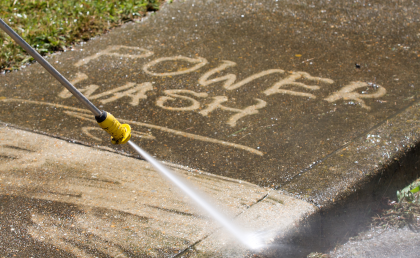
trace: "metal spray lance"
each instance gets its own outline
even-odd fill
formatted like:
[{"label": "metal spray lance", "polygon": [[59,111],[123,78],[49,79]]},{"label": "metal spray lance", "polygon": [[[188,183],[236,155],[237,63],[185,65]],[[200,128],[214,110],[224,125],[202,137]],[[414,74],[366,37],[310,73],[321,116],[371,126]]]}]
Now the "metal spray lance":
[{"label": "metal spray lance", "polygon": [[4,31],[41,65],[66,88],[86,107],[94,114],[96,120],[101,128],[111,135],[111,142],[114,144],[122,144],[126,143],[130,140],[131,136],[131,127],[127,124],[122,124],[111,114],[100,110],[94,105],[48,62],[34,49],[0,18],[0,28]]}]

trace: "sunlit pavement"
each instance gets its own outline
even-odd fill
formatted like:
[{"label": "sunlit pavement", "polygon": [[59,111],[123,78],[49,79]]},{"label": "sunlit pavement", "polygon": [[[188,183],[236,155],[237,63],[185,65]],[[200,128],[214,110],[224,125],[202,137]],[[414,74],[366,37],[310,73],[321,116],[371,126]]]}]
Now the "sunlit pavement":
[{"label": "sunlit pavement", "polygon": [[[0,183],[5,224],[1,223],[2,241],[1,252],[7,255],[13,250],[32,250],[42,243],[38,254],[54,256],[203,256],[246,255],[298,257],[313,251],[327,251],[355,234],[376,208],[374,203],[384,196],[389,196],[419,174],[417,167],[419,130],[418,80],[419,62],[419,4],[407,1],[337,1],[319,4],[312,1],[177,1],[139,23],[129,24],[68,51],[49,58],[50,62],[96,105],[133,127],[133,142],[170,166],[176,165],[187,178],[192,177],[223,206],[232,206],[228,213],[263,236],[270,245],[260,250],[250,251],[222,235],[211,221],[204,223],[206,214],[197,215],[182,197],[173,195],[157,173],[145,168],[146,163],[126,156],[138,156],[127,146],[115,147],[97,126],[93,116],[36,63],[20,71],[0,76],[0,121],[11,126],[2,128],[0,161],[3,165]],[[68,146],[55,156],[55,142]],[[217,182],[210,184],[200,176],[199,172]],[[16,230],[20,232],[18,243],[13,241]]]},{"label": "sunlit pavement", "polygon": [[[203,253],[215,252],[226,245],[238,255],[246,253],[248,249],[230,237],[205,213],[195,207],[190,199],[183,196],[181,192],[159,175],[149,163],[105,150],[80,145],[42,135],[0,126],[2,144],[0,153],[1,175],[1,253],[15,255],[19,257],[96,256],[108,255],[114,257],[174,256],[193,247]],[[242,232],[257,236],[250,246],[258,242],[265,243],[273,241],[279,231],[286,231],[306,215],[315,212],[313,205],[286,195],[242,181],[211,175],[198,170],[170,164],[165,164],[194,187],[214,201],[216,207],[229,217],[235,219]],[[281,221],[274,220],[278,216],[283,216]],[[208,240],[217,235],[217,240]]]}]

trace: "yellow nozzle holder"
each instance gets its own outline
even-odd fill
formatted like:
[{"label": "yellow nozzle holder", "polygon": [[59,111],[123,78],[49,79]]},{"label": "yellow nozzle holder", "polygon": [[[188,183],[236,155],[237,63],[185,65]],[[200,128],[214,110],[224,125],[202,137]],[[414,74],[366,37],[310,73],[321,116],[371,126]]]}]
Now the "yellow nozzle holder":
[{"label": "yellow nozzle holder", "polygon": [[111,142],[114,144],[124,144],[130,140],[131,136],[131,127],[127,124],[120,124],[120,122],[111,114],[104,111],[102,111],[102,115],[100,116],[96,116],[95,118],[101,128],[111,135]]}]

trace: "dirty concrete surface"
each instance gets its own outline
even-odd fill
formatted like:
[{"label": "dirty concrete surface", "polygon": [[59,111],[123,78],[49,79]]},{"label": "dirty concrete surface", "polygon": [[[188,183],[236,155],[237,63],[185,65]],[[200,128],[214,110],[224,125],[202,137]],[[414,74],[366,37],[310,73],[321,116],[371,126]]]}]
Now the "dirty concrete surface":
[{"label": "dirty concrete surface", "polygon": [[[418,142],[419,50],[420,25],[419,4],[414,1],[252,1],[189,1],[176,1],[139,23],[129,24],[77,47],[71,51],[52,56],[48,60],[98,107],[111,113],[122,122],[129,123],[134,131],[132,140],[160,160],[286,192],[322,208],[347,200],[374,179],[380,178],[387,166],[406,153]],[[112,146],[106,134],[97,128],[93,116],[36,63],[21,71],[0,75],[0,121],[13,126],[88,145],[111,149],[130,155],[137,155],[127,146]],[[400,180],[408,182],[419,173],[412,171]],[[373,198],[366,189],[366,198]]]},{"label": "dirty concrete surface", "polygon": [[[419,61],[418,42],[419,25],[418,4],[411,1],[337,1],[314,4],[310,1],[178,1],[140,24],[131,24],[91,41],[73,51],[54,56],[50,61],[99,107],[112,113],[118,118],[133,121],[132,125],[138,134],[137,142],[148,151],[160,159],[191,166],[216,174],[244,180],[266,186],[281,187],[310,167],[415,102],[417,98]],[[23,127],[72,138],[92,144],[111,145],[94,127],[91,119],[81,119],[82,114],[66,113],[65,107],[81,107],[74,97],[70,97],[54,79],[37,65],[32,65],[23,71],[2,75],[2,121]],[[20,102],[15,99],[37,101],[33,102]]]}]

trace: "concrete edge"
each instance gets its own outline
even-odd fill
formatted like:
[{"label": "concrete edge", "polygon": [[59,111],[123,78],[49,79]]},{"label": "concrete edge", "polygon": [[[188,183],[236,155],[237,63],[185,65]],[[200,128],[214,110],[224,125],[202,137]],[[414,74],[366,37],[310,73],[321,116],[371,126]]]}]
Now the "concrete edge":
[{"label": "concrete edge", "polygon": [[[390,173],[395,173],[389,169],[396,162],[401,161],[411,152],[415,152],[420,140],[420,130],[418,116],[420,113],[420,103],[416,102],[390,117],[369,131],[364,133],[356,138],[345,146],[333,153],[327,158],[314,166],[300,176],[295,178],[290,182],[285,185],[282,189],[304,200],[311,202],[321,208],[331,205],[346,198],[354,192],[362,190],[369,182],[379,176],[380,177]],[[416,174],[409,175],[405,180],[415,179]],[[346,180],[342,182],[344,175]],[[309,189],[308,185],[314,186]]]},{"label": "concrete edge", "polygon": [[[355,236],[369,225],[372,217],[381,210],[385,198],[395,196],[397,191],[420,176],[420,129],[419,125],[420,109],[420,102],[415,102],[355,139],[303,174],[286,185],[282,189],[299,198],[317,206],[319,210],[308,217],[303,224],[288,232],[289,243],[296,245],[307,254],[314,252],[326,253],[339,244],[343,244],[351,237]],[[309,243],[313,243],[310,249],[305,243]],[[292,255],[284,257],[295,257]]]}]

